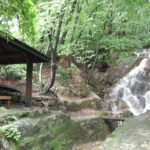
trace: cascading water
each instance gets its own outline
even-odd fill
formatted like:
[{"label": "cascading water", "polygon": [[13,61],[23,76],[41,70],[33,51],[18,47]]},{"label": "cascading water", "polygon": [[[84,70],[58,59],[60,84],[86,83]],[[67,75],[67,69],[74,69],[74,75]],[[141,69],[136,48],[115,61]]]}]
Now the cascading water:
[{"label": "cascading water", "polygon": [[[138,66],[133,69],[124,77],[120,80],[112,90],[112,91],[110,94],[111,99],[113,99],[112,106],[113,111],[116,112],[120,112],[122,108],[121,107],[120,105],[124,103],[125,106],[126,104],[126,110],[128,110],[134,114],[132,115],[139,115],[146,112],[148,110],[150,110],[150,57],[149,52],[145,50],[143,53],[140,53],[145,56],[140,63],[139,66]],[[137,56],[140,57],[140,55]]]}]

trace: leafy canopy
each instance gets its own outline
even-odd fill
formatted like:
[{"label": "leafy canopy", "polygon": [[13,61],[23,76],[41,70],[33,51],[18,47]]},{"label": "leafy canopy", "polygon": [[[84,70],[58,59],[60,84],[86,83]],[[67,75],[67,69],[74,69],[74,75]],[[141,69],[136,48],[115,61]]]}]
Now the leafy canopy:
[{"label": "leafy canopy", "polygon": [[[147,0],[112,0],[68,0],[67,2],[64,0],[54,0],[48,1],[44,0],[40,0],[37,4],[38,17],[39,21],[39,29],[42,39],[42,46],[37,46],[42,48],[42,50],[46,49],[48,41],[48,36],[49,32],[55,33],[61,11],[62,6],[66,2],[65,9],[65,14],[63,20],[57,53],[61,56],[65,56],[70,57],[80,63],[85,63],[89,61],[95,57],[98,48],[99,59],[103,55],[111,56],[111,53],[116,52],[120,55],[122,53],[131,53],[135,49],[150,46],[149,42],[150,40],[149,31],[150,33],[150,2]],[[52,34],[52,42],[56,41],[55,40],[55,34]]]},{"label": "leafy canopy", "polygon": [[10,31],[13,32],[17,30],[19,30],[21,34],[25,35],[24,36],[24,39],[34,39],[34,37],[36,33],[36,23],[37,25],[36,10],[35,6],[32,1],[33,0],[0,0],[0,30],[9,33]]}]

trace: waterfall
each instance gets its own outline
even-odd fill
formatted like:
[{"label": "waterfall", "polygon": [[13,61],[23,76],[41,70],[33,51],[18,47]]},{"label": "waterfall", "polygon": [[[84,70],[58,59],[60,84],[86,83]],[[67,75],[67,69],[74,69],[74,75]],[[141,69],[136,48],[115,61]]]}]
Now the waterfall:
[{"label": "waterfall", "polygon": [[139,54],[137,54],[137,57],[144,57],[141,61],[139,65],[133,69],[116,84],[109,96],[110,96],[113,101],[112,102],[112,108],[114,112],[119,112],[123,111],[128,110],[134,114],[132,115],[136,115],[136,116],[146,112],[148,110],[150,110],[150,57],[149,52],[150,51],[146,50],[145,51]]}]

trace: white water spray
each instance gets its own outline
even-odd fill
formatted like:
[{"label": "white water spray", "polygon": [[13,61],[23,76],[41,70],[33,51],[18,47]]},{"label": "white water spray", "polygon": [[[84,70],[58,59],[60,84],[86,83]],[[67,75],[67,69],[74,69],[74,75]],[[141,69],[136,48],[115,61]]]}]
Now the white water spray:
[{"label": "white water spray", "polygon": [[119,81],[113,89],[111,93],[110,92],[110,97],[113,99],[112,108],[114,112],[120,112],[122,108],[120,107],[121,103],[125,105],[126,105],[126,110],[132,111],[131,112],[135,115],[139,115],[146,112],[148,110],[150,110],[150,55],[148,51],[146,50],[142,53],[137,55],[139,58],[142,54],[145,58],[140,62],[139,66],[138,66],[133,69],[124,77]]}]

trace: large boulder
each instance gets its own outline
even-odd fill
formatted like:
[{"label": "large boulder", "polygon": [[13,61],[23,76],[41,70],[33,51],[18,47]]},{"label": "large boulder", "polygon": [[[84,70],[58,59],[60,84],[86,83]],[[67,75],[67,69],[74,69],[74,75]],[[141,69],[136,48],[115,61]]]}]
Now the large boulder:
[{"label": "large boulder", "polygon": [[150,148],[150,125],[150,113],[147,113],[147,114],[136,117],[131,119],[127,121],[115,131],[112,134],[104,143],[101,147],[100,149],[103,150],[149,150]]}]

